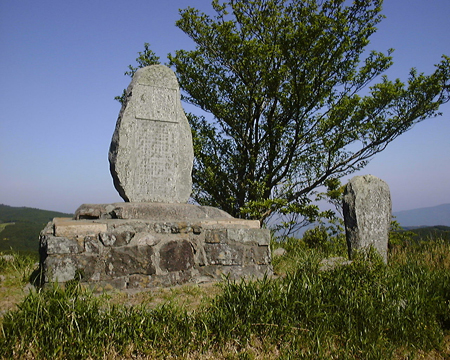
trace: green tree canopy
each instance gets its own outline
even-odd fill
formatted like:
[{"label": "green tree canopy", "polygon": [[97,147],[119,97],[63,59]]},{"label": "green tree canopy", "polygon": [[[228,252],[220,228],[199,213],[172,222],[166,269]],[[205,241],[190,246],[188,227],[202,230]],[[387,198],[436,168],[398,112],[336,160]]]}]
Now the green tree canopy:
[{"label": "green tree canopy", "polygon": [[189,115],[194,137],[195,164],[193,172],[194,198],[198,203],[220,207],[234,216],[256,218],[262,221],[275,212],[300,214],[312,219],[316,213],[310,205],[310,197],[322,185],[328,186],[337,194],[338,178],[363,168],[371,157],[385,149],[388,144],[418,122],[438,114],[438,107],[449,100],[450,57],[444,56],[432,75],[424,75],[412,69],[406,84],[397,79],[392,81],[382,74],[392,65],[391,49],[384,53],[365,50],[382,17],[381,10],[382,0],[356,0],[351,3],[341,0],[231,0],[221,3],[215,0],[211,3],[216,15],[211,16],[191,7],[180,11],[181,18],[175,23],[197,44],[194,51],[179,50],[168,58],[175,70],[186,101],[211,114],[208,118]]}]

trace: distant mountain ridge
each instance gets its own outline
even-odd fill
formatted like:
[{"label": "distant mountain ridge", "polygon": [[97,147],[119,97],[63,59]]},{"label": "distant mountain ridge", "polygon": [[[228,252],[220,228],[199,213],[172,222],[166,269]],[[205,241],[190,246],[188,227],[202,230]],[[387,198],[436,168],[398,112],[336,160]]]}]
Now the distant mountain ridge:
[{"label": "distant mountain ridge", "polygon": [[59,212],[26,207],[16,207],[0,204],[0,223],[22,221],[43,222],[47,222],[51,220],[55,217],[72,217],[74,214],[70,214]]},{"label": "distant mountain ridge", "polygon": [[24,207],[16,207],[0,204],[0,251],[8,251],[12,249],[15,251],[30,252],[37,254],[39,242],[39,235],[47,223],[56,217],[71,217],[74,215],[60,212]]},{"label": "distant mountain ridge", "polygon": [[442,225],[446,226],[450,226],[450,204],[443,204],[438,206],[421,208],[403,211],[395,212],[392,214],[395,216],[395,220],[403,227],[414,227],[433,226]]}]

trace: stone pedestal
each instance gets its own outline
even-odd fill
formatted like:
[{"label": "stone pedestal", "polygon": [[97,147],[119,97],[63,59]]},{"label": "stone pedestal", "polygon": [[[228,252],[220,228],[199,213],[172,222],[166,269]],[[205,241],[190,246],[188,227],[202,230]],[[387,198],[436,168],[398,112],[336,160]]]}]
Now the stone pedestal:
[{"label": "stone pedestal", "polygon": [[41,266],[46,282],[66,282],[75,278],[94,287],[102,289],[139,289],[188,283],[198,283],[216,281],[227,275],[234,279],[245,277],[259,278],[267,274],[272,275],[270,248],[270,230],[260,229],[258,221],[236,219],[218,209],[184,204],[128,203],[119,204],[83,205],[77,210],[74,219],[56,218],[42,231],[40,240],[41,254]]}]

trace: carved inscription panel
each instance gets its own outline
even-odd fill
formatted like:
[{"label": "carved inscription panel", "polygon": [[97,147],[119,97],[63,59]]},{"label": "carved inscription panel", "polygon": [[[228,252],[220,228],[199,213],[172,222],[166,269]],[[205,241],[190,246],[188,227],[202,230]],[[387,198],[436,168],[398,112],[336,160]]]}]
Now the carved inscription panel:
[{"label": "carved inscription panel", "polygon": [[136,173],[134,186],[139,193],[144,194],[153,194],[158,197],[160,201],[176,196],[176,186],[174,177],[177,170],[177,124],[171,122],[147,120],[136,120],[136,141],[135,145],[136,153],[136,160],[135,169]]},{"label": "carved inscription panel", "polygon": [[136,119],[156,120],[174,122],[178,122],[177,118],[176,107],[178,95],[177,90],[150,86],[139,84],[133,89],[133,96],[137,96],[139,100],[136,104]]}]

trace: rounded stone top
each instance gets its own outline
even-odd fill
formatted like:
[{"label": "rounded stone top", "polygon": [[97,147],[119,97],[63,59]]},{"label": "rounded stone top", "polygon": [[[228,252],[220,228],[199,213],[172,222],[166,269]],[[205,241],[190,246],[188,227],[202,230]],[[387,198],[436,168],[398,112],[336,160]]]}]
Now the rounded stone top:
[{"label": "rounded stone top", "polygon": [[151,65],[137,70],[133,77],[133,82],[141,85],[154,86],[161,86],[167,88],[179,90],[178,82],[176,77],[173,71],[169,68],[163,65]]}]

